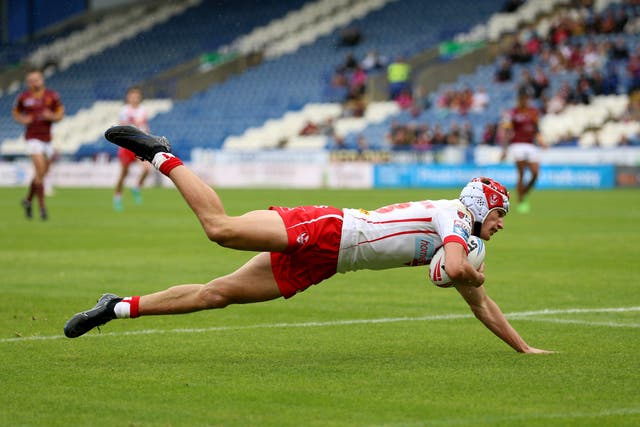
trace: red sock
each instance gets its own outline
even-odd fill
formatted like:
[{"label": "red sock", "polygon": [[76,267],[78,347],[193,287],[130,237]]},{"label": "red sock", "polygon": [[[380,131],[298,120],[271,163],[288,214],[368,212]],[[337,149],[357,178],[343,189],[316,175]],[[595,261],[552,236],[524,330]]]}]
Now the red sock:
[{"label": "red sock", "polygon": [[152,164],[162,173],[167,176],[168,176],[171,170],[178,166],[183,165],[183,162],[172,154],[171,153],[159,152],[154,157]]},{"label": "red sock", "polygon": [[114,308],[114,312],[117,318],[135,318],[139,317],[139,304],[140,296],[134,296],[123,298],[121,302],[116,303]]}]

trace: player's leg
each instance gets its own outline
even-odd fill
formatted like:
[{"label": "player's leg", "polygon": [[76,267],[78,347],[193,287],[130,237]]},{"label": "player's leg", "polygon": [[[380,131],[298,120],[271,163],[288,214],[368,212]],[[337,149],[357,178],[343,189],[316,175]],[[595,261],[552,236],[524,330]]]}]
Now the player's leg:
[{"label": "player's leg", "polygon": [[171,170],[168,175],[198,218],[205,232],[209,239],[225,247],[242,250],[263,251],[284,251],[288,245],[288,236],[280,215],[276,211],[264,210],[252,211],[240,216],[232,217],[226,215],[223,204],[215,191],[184,165],[180,165]]},{"label": "player's leg", "polygon": [[140,161],[139,163],[142,169],[142,170],[135,187],[131,189],[134,199],[137,204],[142,204],[143,200],[141,192],[147,177],[152,169],[152,165],[148,162]]},{"label": "player's leg", "polygon": [[119,212],[123,210],[122,197],[122,193],[124,188],[124,184],[125,180],[128,175],[129,171],[129,163],[122,161],[119,163],[121,164],[120,171],[116,184],[113,197],[113,204],[114,210]]},{"label": "player's leg", "polygon": [[517,176],[517,183],[518,205],[516,206],[516,210],[521,213],[527,213],[531,210],[528,202],[525,197],[526,193],[525,175],[527,168],[528,162],[525,160],[516,160]]},{"label": "player's leg", "polygon": [[528,193],[532,190],[536,183],[539,175],[540,163],[533,161],[529,161],[527,164],[530,173],[530,177],[524,188],[524,196],[528,195]]},{"label": "player's leg", "polygon": [[33,153],[31,157],[34,169],[33,192],[37,198],[40,208],[40,212],[41,218],[45,220],[48,218],[45,201],[44,188],[44,180],[48,167],[48,163],[47,159],[43,153]]},{"label": "player's leg", "polygon": [[266,301],[282,297],[272,272],[269,253],[260,253],[235,272],[213,280],[205,285],[196,284],[175,286],[153,294],[137,297],[120,298],[112,294],[103,295],[96,306],[91,309],[76,314],[65,325],[64,332],[67,337],[72,338],[80,336],[94,328],[117,318],[139,317],[145,315],[160,315],[188,313],[208,309],[223,308],[230,304],[240,304]]},{"label": "player's leg", "polygon": [[45,145],[44,156],[45,154],[45,168],[43,176],[43,189],[45,196],[52,196],[54,193],[53,183],[47,178],[51,169],[52,164],[57,157],[57,153],[50,143]]},{"label": "player's leg", "polygon": [[121,147],[131,150],[135,155],[152,163],[160,172],[169,177],[198,218],[209,239],[223,246],[236,249],[259,251],[284,251],[288,245],[288,234],[278,213],[267,210],[254,211],[238,217],[230,217],[226,215],[223,203],[216,192],[183,164],[181,160],[170,153],[171,149],[169,141],[165,138],[147,134],[132,126],[115,126],[105,132],[106,139]]},{"label": "player's leg", "polygon": [[525,194],[525,190],[524,177],[526,170],[527,162],[524,160],[516,160],[515,165],[516,163],[517,175],[517,186],[516,188],[517,190],[518,199],[521,203]]},{"label": "player's leg", "polygon": [[282,296],[272,273],[270,258],[270,254],[265,251],[257,255],[236,271],[228,275],[213,280],[206,284],[181,285],[172,287],[164,291],[140,297],[138,312],[140,316],[147,315],[178,314],[187,313],[208,309],[223,308],[231,304],[241,304],[268,301]]}]

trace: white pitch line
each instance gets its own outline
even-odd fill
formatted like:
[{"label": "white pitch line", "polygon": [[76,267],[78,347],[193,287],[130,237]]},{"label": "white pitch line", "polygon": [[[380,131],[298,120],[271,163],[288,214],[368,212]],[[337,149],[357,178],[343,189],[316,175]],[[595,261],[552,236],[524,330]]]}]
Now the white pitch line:
[{"label": "white pitch line", "polygon": [[[340,326],[350,325],[407,322],[452,320],[472,318],[472,314],[446,314],[429,316],[388,318],[368,319],[356,319],[319,322],[285,323],[260,324],[237,326],[219,326],[207,328],[189,328],[162,330],[157,329],[123,332],[116,332],[84,335],[88,338],[116,336],[145,335],[175,333],[198,333],[232,331],[238,330],[259,329],[290,328]],[[520,320],[539,321],[555,321],[554,319],[534,318],[536,316],[542,316],[552,314],[614,313],[629,312],[635,312],[640,311],[640,306],[633,307],[599,308],[547,309],[543,310],[507,313],[506,317]],[[51,340],[66,338],[62,335],[6,338],[0,339],[0,343]],[[603,322],[587,322],[583,324],[618,327],[636,324],[623,324]],[[577,321],[557,319],[559,323],[579,323]]]}]

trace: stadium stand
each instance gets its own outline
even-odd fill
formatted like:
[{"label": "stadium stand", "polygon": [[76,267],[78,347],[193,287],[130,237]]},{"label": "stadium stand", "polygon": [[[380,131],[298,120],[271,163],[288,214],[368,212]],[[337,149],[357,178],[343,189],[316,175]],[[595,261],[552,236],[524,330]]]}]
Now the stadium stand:
[{"label": "stadium stand", "polygon": [[[94,126],[104,126],[108,102],[121,98],[127,87],[144,81],[163,71],[208,52],[241,52],[264,51],[264,62],[185,100],[177,100],[157,110],[158,116],[150,123],[154,132],[172,136],[178,154],[188,160],[194,148],[254,149],[331,147],[331,138],[326,135],[301,138],[297,133],[311,115],[319,122],[331,116],[335,133],[343,139],[343,147],[354,148],[359,135],[365,137],[373,148],[387,147],[386,136],[393,121],[424,121],[448,128],[455,123],[469,120],[477,140],[487,123],[499,121],[501,112],[513,102],[514,84],[495,84],[493,77],[496,64],[482,65],[451,83],[442,84],[430,97],[434,100],[445,91],[484,86],[491,95],[491,109],[468,115],[444,114],[433,105],[416,115],[400,109],[393,103],[372,103],[363,118],[342,117],[338,103],[344,93],[329,90],[330,75],[348,52],[360,59],[373,48],[383,57],[412,56],[436,47],[441,41],[480,39],[497,40],[526,23],[535,24],[539,33],[544,33],[552,25],[551,16],[557,8],[569,2],[561,0],[528,1],[513,14],[496,14],[503,2],[499,0],[476,2],[452,0],[433,8],[418,0],[322,0],[308,3],[302,0],[264,2],[259,13],[247,14],[250,0],[226,1],[187,0],[167,5],[161,1],[150,9],[132,8],[126,18],[116,12],[75,32],[69,32],[20,54],[37,62],[45,61],[54,53],[59,56],[59,68],[48,80],[48,85],[61,93],[69,116],[59,125],[65,153],[76,158],[90,157],[105,150],[104,140],[89,131],[86,117],[95,117]],[[545,132],[550,136],[563,134],[564,116],[573,114],[583,120],[573,120],[572,133],[587,131],[617,117],[628,103],[623,95],[593,102],[588,108],[568,109],[561,117],[544,119]],[[21,128],[4,114],[0,119],[0,153],[18,155]],[[355,46],[339,46],[339,31],[354,26],[363,34],[363,41]],[[68,141],[62,130],[83,128],[87,126],[86,137]],[[573,83],[578,76],[569,74],[551,80],[552,90],[564,81]],[[14,97],[6,94],[0,98],[0,107],[8,112]],[[617,1],[596,1],[595,10],[605,10]],[[626,40],[630,50],[637,49],[637,40],[631,36]],[[517,65],[512,71],[517,75],[524,67]],[[94,40],[83,47],[79,40]]]}]

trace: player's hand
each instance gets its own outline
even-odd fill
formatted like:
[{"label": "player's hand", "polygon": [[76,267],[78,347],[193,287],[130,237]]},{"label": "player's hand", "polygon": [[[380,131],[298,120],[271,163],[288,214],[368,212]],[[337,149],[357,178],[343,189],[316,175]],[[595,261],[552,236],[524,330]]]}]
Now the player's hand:
[{"label": "player's hand", "polygon": [[33,118],[31,115],[27,115],[25,114],[21,116],[21,123],[24,125],[28,125],[32,123],[33,122]]},{"label": "player's hand", "polygon": [[46,109],[42,111],[42,116],[45,120],[52,121],[56,118],[55,114],[50,110],[48,109]]},{"label": "player's hand", "polygon": [[552,354],[556,352],[554,351],[546,350],[534,348],[533,347],[529,347],[523,351],[523,353],[532,354]]}]

